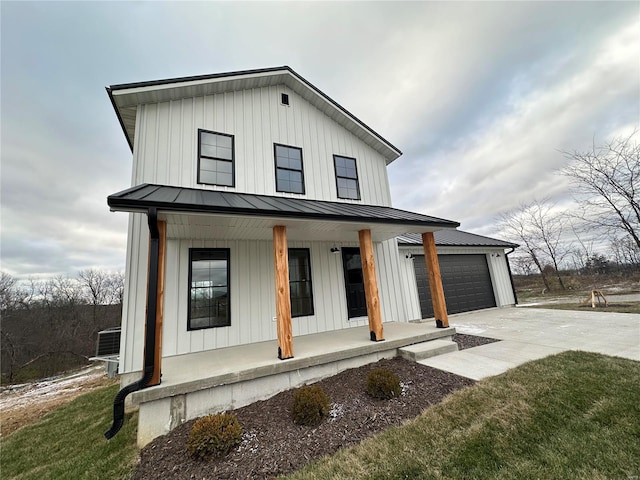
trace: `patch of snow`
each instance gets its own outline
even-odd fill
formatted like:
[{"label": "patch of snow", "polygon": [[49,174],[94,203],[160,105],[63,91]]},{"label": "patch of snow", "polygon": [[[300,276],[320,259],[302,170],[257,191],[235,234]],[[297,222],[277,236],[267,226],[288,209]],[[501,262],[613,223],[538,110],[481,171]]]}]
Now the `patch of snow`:
[{"label": "patch of snow", "polygon": [[252,431],[250,432],[244,432],[242,435],[242,442],[238,448],[239,451],[247,450],[251,453],[256,453],[258,449],[256,446],[250,445],[257,439],[257,435]]},{"label": "patch of snow", "polygon": [[329,415],[332,421],[340,417],[344,414],[344,405],[340,404],[336,404],[334,403],[329,413]]},{"label": "patch of snow", "polygon": [[407,382],[409,383],[400,382],[401,390],[401,396],[407,395],[406,394],[410,387],[410,384],[414,382]]},{"label": "patch of snow", "polygon": [[14,409],[37,402],[43,402],[62,394],[74,392],[80,389],[85,382],[102,377],[104,374],[104,367],[100,366],[93,366],[65,376],[54,377],[36,382],[27,384],[13,385],[3,389],[0,393],[0,409],[5,411]]},{"label": "patch of snow", "polygon": [[452,327],[455,327],[457,333],[459,333],[471,335],[479,335],[487,330],[484,329],[476,326],[456,324],[451,324]]}]

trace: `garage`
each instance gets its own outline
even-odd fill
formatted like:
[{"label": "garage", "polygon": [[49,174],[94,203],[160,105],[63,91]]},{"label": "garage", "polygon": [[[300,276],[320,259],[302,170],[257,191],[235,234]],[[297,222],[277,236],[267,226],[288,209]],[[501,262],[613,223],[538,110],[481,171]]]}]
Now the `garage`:
[{"label": "garage", "polygon": [[[504,307],[516,305],[517,301],[509,265],[508,256],[518,245],[505,241],[455,229],[435,231],[434,235],[438,256],[446,305],[448,314],[465,312],[493,307]],[[434,317],[421,235],[409,233],[398,237],[398,242],[403,290],[408,318],[416,320]]]},{"label": "garage", "polygon": [[[496,306],[496,302],[486,255],[478,254],[451,255],[445,254],[439,254],[438,257],[445,299],[448,313],[452,314],[488,308]],[[421,314],[422,318],[430,318],[434,316],[425,260],[423,255],[415,255],[414,264]]]}]

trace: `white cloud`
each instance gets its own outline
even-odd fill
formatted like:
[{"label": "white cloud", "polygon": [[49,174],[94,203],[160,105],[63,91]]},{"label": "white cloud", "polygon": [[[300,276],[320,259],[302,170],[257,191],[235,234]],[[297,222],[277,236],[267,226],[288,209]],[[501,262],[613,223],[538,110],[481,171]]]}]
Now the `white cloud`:
[{"label": "white cloud", "polygon": [[1,16],[2,144],[2,268],[16,275],[70,273],[89,266],[124,269],[127,215],[109,213],[105,197],[130,185],[131,154],[104,90],[104,85],[288,64],[406,153],[389,170],[395,206],[459,220],[468,228],[490,234],[496,213],[533,196],[565,196],[564,180],[551,174],[563,161],[556,149],[577,149],[625,129],[640,118],[639,10],[633,3],[589,2],[518,2],[506,3],[416,2],[184,3],[4,2]]}]

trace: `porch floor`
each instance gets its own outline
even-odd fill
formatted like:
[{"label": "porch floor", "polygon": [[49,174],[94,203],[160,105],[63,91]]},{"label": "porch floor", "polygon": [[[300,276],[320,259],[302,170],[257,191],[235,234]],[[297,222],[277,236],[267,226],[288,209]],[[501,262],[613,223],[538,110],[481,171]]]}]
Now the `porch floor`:
[{"label": "porch floor", "polygon": [[455,333],[455,328],[436,328],[432,320],[426,323],[384,322],[385,341],[374,342],[369,339],[369,326],[363,326],[333,331],[294,337],[293,342],[294,358],[283,360],[277,358],[277,340],[211,350],[163,358],[162,363],[162,381],[160,385],[134,392],[131,396],[134,403],[138,404],[206,389],[222,385],[227,385],[268,376],[350,359],[379,352],[388,352],[405,346],[450,336]]}]

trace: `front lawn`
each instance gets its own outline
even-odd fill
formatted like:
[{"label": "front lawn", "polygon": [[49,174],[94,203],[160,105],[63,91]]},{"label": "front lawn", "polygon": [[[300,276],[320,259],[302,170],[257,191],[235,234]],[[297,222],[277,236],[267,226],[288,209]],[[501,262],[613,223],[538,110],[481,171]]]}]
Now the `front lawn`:
[{"label": "front lawn", "polygon": [[566,352],[555,356],[528,363],[499,376],[490,378],[453,394],[440,404],[429,409],[420,417],[404,426],[392,429],[355,447],[340,452],[287,477],[291,479],[481,479],[496,478],[591,479],[636,478],[640,473],[640,362],[582,352]]},{"label": "front lawn", "polygon": [[137,413],[127,416],[125,423],[119,434],[109,441],[104,438],[103,433],[111,423],[113,399],[118,389],[117,385],[97,390],[83,395],[45,416],[39,422],[26,426],[2,439],[0,445],[2,479],[30,479],[37,480],[78,479],[113,480],[126,478],[131,472],[137,456],[136,437]]}]

